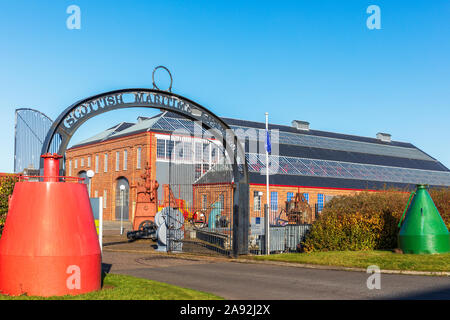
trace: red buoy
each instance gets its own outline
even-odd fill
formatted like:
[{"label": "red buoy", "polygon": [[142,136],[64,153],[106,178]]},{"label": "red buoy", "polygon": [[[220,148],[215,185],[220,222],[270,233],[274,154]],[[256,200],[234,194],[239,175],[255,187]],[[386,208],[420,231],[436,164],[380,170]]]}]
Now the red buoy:
[{"label": "red buoy", "polygon": [[44,160],[44,182],[32,182],[24,181],[16,183],[10,205],[3,233],[0,239],[0,290],[2,294],[16,295],[53,296],[81,294],[101,289],[101,253],[86,184],[73,182],[59,182],[58,172],[60,156],[48,154],[42,156]]}]

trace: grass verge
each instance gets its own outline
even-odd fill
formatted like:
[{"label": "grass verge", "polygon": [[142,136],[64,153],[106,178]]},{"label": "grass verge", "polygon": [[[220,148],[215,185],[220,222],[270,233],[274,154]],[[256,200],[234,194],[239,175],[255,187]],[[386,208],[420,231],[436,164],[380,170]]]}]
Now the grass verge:
[{"label": "grass verge", "polygon": [[370,265],[377,265],[381,269],[390,270],[421,271],[444,272],[450,272],[450,253],[444,254],[399,254],[388,251],[332,251],[328,252],[302,253],[295,253],[275,254],[267,256],[253,256],[252,259],[259,260],[275,261],[332,266],[366,268]]},{"label": "grass verge", "polygon": [[211,294],[190,289],[183,288],[176,286],[145,279],[125,275],[109,274],[105,277],[102,290],[85,294],[74,296],[47,297],[23,296],[12,297],[5,295],[0,295],[0,300],[221,300],[222,298]]}]

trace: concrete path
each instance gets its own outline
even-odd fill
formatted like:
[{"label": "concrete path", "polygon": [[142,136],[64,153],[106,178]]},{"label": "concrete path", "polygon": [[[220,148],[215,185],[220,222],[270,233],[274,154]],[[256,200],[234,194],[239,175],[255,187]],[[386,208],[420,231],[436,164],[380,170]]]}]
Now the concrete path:
[{"label": "concrete path", "polygon": [[180,258],[164,255],[154,255],[141,253],[117,252],[103,251],[103,262],[106,269],[113,273],[126,274],[163,282],[179,286],[212,293],[227,299],[252,300],[278,299],[289,300],[314,299],[450,299],[450,277],[424,276],[381,274],[381,289],[369,290],[366,285],[369,274],[360,272],[308,269],[292,266],[285,266],[231,262],[222,259]]}]

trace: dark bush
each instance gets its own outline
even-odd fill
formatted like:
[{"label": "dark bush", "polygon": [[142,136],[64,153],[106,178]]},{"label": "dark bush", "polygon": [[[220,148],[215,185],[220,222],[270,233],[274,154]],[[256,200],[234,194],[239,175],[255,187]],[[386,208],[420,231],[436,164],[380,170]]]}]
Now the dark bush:
[{"label": "dark bush", "polygon": [[12,195],[15,183],[17,180],[17,176],[13,175],[2,175],[4,176],[0,176],[0,236],[6,219],[6,217],[8,210],[8,206],[9,196]]}]

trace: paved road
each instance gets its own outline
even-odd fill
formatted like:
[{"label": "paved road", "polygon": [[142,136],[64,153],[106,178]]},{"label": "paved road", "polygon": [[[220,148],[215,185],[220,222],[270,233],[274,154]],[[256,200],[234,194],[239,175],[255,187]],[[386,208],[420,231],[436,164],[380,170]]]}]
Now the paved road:
[{"label": "paved road", "polygon": [[252,264],[222,261],[192,260],[154,256],[146,254],[109,252],[104,250],[103,257],[103,262],[110,272],[131,275],[212,293],[227,299],[253,300],[278,299],[298,300],[305,299],[450,299],[450,277],[399,275],[381,274],[381,290],[369,290],[366,284],[369,274],[360,272],[324,270],[261,264]]}]

